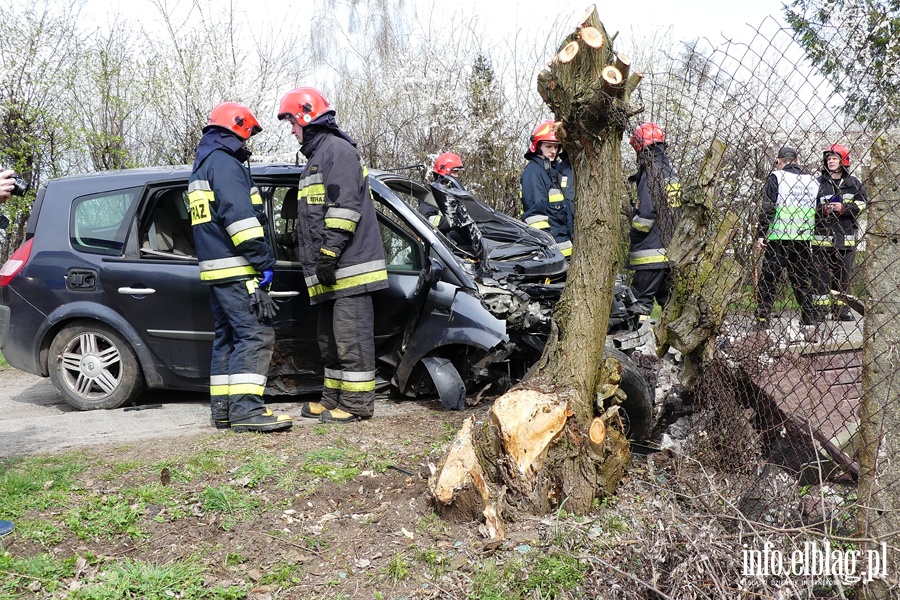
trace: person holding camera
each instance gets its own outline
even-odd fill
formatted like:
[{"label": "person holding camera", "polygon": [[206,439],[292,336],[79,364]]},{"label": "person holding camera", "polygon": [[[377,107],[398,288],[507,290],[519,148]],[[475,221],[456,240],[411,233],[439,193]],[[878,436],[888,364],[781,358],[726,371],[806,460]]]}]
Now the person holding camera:
[{"label": "person holding camera", "polygon": [[0,203],[4,202],[10,198],[16,185],[16,180],[14,171],[10,170],[5,170],[0,173]]}]

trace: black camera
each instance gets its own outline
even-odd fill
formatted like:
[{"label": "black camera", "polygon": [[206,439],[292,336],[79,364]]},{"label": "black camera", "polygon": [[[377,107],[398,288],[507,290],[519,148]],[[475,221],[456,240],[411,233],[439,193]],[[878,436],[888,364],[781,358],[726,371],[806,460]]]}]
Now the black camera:
[{"label": "black camera", "polygon": [[29,184],[24,180],[18,176],[14,176],[14,186],[11,192],[12,195],[21,197],[25,195],[29,188]]}]

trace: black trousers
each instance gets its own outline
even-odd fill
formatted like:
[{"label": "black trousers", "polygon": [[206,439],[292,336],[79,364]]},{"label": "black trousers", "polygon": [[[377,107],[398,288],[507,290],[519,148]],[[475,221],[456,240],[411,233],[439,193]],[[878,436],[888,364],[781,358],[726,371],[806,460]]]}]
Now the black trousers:
[{"label": "black trousers", "polygon": [[[855,247],[851,246],[843,248],[837,248],[833,246],[821,246],[813,249],[814,262],[816,266],[816,273],[819,278],[816,286],[826,294],[833,290],[848,294],[855,256]],[[831,311],[837,318],[849,314],[849,308],[841,298],[834,298],[831,304]]]},{"label": "black trousers", "polygon": [[661,307],[665,307],[670,294],[671,278],[671,272],[669,266],[661,269],[647,269],[635,270],[631,286],[637,302],[632,308],[633,313],[647,315],[651,314],[655,300]]},{"label": "black trousers", "polygon": [[822,320],[823,314],[813,306],[814,282],[812,256],[809,242],[789,240],[769,240],[766,245],[758,285],[758,302],[756,314],[759,319],[768,319],[774,302],[781,273],[785,272],[801,311],[801,320],[803,324],[814,324]]},{"label": "black trousers", "polygon": [[256,315],[250,312],[250,298],[245,281],[210,286],[210,300],[215,326],[215,334],[212,349],[210,387],[211,410],[213,420],[239,421],[263,413],[265,409],[263,397],[272,356],[275,336],[272,326],[260,323]]},{"label": "black trousers", "polygon": [[371,293],[328,300],[319,305],[318,330],[317,337],[325,368],[325,377],[321,404],[328,409],[339,408],[351,414],[367,417],[374,415],[375,386],[374,310]]}]

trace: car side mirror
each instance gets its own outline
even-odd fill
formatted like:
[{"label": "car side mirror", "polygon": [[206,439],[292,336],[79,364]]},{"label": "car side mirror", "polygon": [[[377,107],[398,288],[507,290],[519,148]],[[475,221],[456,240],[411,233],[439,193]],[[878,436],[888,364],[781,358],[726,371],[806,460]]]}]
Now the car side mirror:
[{"label": "car side mirror", "polygon": [[434,284],[442,278],[443,268],[444,270],[443,264],[435,258],[430,258],[429,264],[425,271],[425,276],[427,283]]},{"label": "car side mirror", "polygon": [[428,265],[420,272],[414,293],[417,297],[426,287],[430,287],[435,283],[441,279],[444,267],[436,258],[430,258]]}]

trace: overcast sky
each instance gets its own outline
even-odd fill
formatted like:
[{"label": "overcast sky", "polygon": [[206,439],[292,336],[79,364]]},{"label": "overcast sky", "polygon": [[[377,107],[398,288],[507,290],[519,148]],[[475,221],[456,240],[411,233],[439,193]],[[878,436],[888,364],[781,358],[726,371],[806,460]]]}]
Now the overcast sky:
[{"label": "overcast sky", "polygon": [[[609,32],[651,31],[671,27],[674,40],[707,37],[714,43],[720,42],[722,35],[739,38],[746,36],[769,15],[782,22],[782,0],[640,0],[636,2],[610,1],[597,3],[598,13]],[[453,12],[460,16],[476,16],[481,25],[500,36],[508,36],[514,32],[526,33],[526,37],[540,36],[543,30],[549,31],[556,22],[571,27],[592,3],[584,0],[403,0],[406,7],[423,16],[430,16],[439,21],[444,18],[440,11]],[[333,6],[354,4],[353,0],[254,0],[254,3],[237,3],[238,8],[253,13],[253,19],[294,21],[300,24],[319,11],[333,10]],[[151,0],[85,0],[86,12],[95,23],[105,21],[105,17],[118,11],[147,23],[147,18],[153,19],[157,12]],[[189,5],[190,0],[158,0],[162,4],[172,7]],[[205,7],[228,0],[204,0]]]}]

